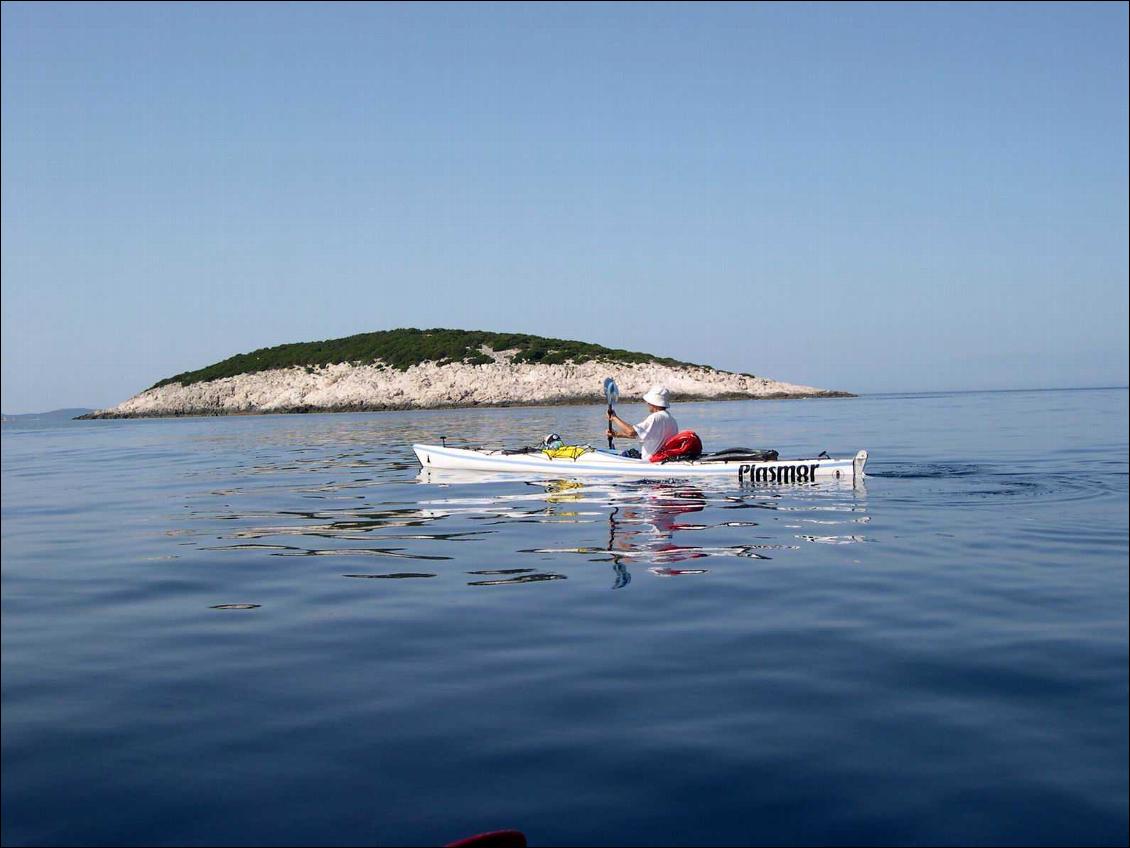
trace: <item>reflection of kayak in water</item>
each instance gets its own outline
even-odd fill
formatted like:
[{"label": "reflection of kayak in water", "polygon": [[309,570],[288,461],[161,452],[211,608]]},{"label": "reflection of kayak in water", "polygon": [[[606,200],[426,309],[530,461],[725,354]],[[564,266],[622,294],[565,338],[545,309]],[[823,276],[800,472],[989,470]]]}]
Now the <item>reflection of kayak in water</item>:
[{"label": "reflection of kayak in water", "polygon": [[768,461],[759,461],[749,458],[703,458],[699,460],[659,463],[623,456],[612,450],[588,448],[571,457],[551,457],[550,451],[536,450],[509,451],[504,449],[468,448],[415,444],[413,449],[424,469],[441,469],[500,472],[543,476],[564,475],[650,477],[668,478],[690,476],[723,479],[754,483],[804,483],[818,480],[862,478],[868,453],[863,449],[851,458],[822,457]]}]

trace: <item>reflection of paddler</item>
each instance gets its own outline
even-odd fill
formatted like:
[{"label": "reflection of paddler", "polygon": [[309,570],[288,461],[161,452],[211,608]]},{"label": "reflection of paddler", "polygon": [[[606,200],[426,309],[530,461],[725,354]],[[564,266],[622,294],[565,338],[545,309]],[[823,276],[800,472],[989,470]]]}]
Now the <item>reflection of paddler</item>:
[{"label": "reflection of paddler", "polygon": [[673,534],[684,526],[677,523],[680,515],[704,510],[706,501],[701,492],[691,487],[677,491],[667,490],[651,495],[641,504],[616,509],[609,515],[610,525],[609,550],[619,559],[647,562],[671,562],[706,557],[706,553],[695,547],[677,545],[673,541]]},{"label": "reflection of paddler", "polygon": [[627,515],[644,523],[650,523],[657,534],[671,535],[683,527],[675,522],[680,515],[695,512],[700,512],[705,508],[706,500],[705,495],[695,487],[686,487],[678,490],[662,490],[653,494],[649,493],[648,498],[638,506],[638,513],[635,509],[626,510]]}]

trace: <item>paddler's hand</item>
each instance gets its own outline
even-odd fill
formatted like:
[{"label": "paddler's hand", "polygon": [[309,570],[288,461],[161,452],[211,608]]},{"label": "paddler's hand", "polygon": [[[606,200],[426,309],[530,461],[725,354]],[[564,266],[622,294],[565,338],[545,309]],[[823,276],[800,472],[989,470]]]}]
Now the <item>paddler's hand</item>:
[{"label": "paddler's hand", "polygon": [[606,437],[612,438],[616,437],[617,434],[613,432],[612,428],[610,427],[609,427],[606,432]]}]

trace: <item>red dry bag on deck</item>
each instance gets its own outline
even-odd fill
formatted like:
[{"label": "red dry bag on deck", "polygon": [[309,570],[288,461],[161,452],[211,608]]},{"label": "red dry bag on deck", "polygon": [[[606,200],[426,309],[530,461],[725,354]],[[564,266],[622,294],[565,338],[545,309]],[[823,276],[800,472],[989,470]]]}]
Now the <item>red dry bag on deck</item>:
[{"label": "red dry bag on deck", "polygon": [[651,463],[694,459],[702,454],[702,444],[697,434],[688,430],[680,432],[666,440],[657,452],[650,457]]}]

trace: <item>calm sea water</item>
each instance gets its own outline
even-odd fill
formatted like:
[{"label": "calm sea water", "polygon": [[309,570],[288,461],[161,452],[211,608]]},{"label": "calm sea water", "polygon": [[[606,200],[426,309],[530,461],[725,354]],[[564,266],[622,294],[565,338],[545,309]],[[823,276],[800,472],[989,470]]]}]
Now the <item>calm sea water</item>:
[{"label": "calm sea water", "polygon": [[850,400],[677,405],[677,419],[711,446],[776,446],[784,456],[872,451],[864,486],[491,480],[444,485],[418,481],[411,441],[533,442],[551,430],[578,441],[599,439],[604,419],[599,407],[96,422],[2,430],[3,728],[2,837],[5,845],[324,844],[437,844],[489,828],[518,827],[536,844],[1126,844],[1128,837],[1128,394],[1117,390],[876,396]]}]

